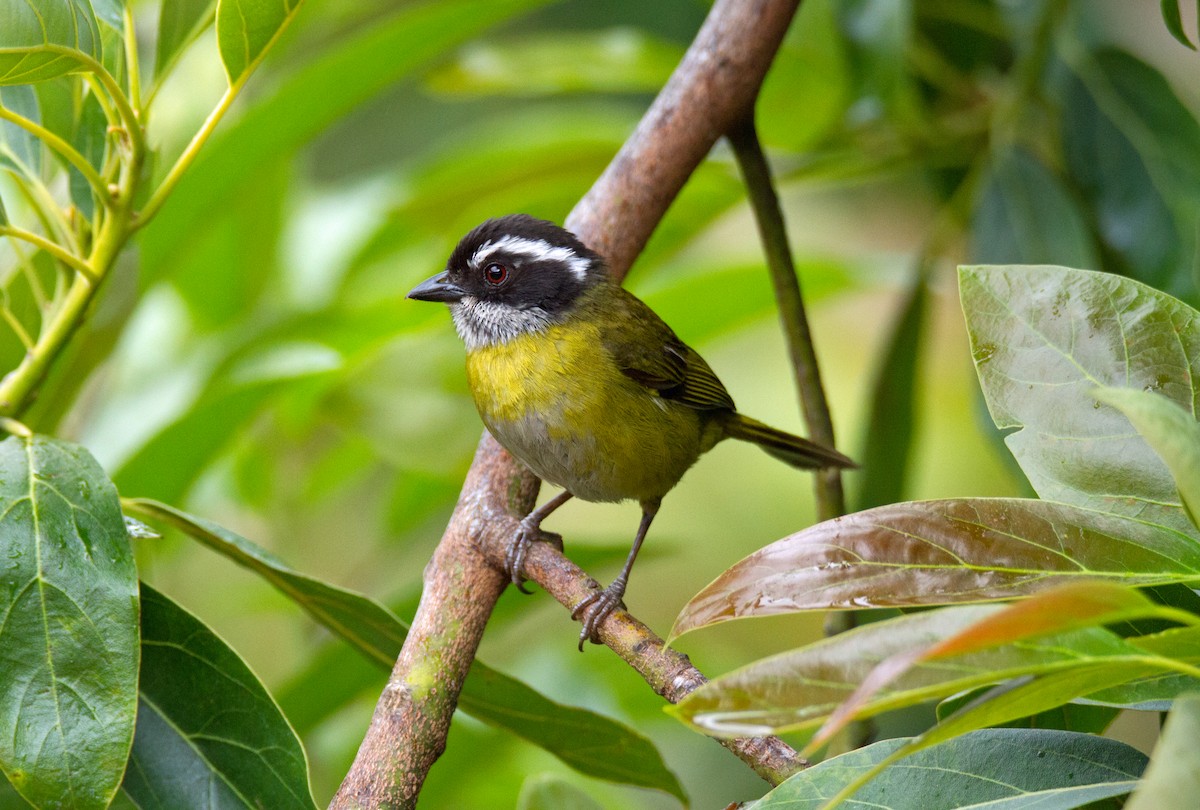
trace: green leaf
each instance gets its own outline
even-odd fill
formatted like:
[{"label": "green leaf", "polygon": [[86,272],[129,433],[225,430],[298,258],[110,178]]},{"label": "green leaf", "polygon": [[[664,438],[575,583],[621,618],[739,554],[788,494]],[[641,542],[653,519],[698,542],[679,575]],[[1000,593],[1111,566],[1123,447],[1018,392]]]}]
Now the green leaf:
[{"label": "green leaf", "polygon": [[1155,810],[1176,805],[1185,796],[1200,796],[1200,760],[1195,743],[1200,737],[1200,695],[1191,694],[1177,700],[1168,717],[1161,736],[1155,748],[1143,781],[1126,805],[1127,810]]},{"label": "green leaf", "polygon": [[960,267],[960,290],[976,368],[993,421],[1001,430],[1016,429],[1004,440],[1041,498],[1128,516],[1198,536],[1183,510],[1175,483],[1153,449],[1141,437],[1129,433],[1125,416],[1103,407],[1091,397],[1095,387],[1112,386],[1156,391],[1195,414],[1200,392],[1193,381],[1200,378],[1200,316],[1184,303],[1138,282],[1108,274],[1048,266]]},{"label": "green leaf", "polygon": [[211,23],[214,17],[214,0],[161,0],[157,44],[155,58],[154,74],[157,79],[168,72],[179,56],[191,41]]},{"label": "green leaf", "polygon": [[166,596],[142,584],[142,670],[136,734],[123,788],[142,810],[170,810],[183,807],[258,808],[315,808],[308,784],[308,768],[302,745],[268,692],[239,656],[205,625]]},{"label": "green leaf", "polygon": [[468,95],[516,95],[523,96],[578,92],[656,92],[665,82],[683,55],[683,47],[651,37],[645,31],[629,28],[618,28],[605,31],[560,31],[528,34],[505,42],[492,39],[466,46],[456,58],[431,72],[428,79],[431,89],[445,93]]},{"label": "green leaf", "polygon": [[[79,119],[74,138],[74,146],[85,159],[99,172],[103,166],[108,138],[108,122],[101,107],[94,94],[88,93],[80,103]],[[95,190],[76,167],[68,165],[71,199],[86,219],[91,220],[95,212]]]},{"label": "green leaf", "polygon": [[[40,179],[42,164],[43,147],[38,139],[26,130],[7,120],[0,120],[0,167],[10,167],[16,175],[35,180]],[[41,106],[36,90],[29,86],[0,87],[0,106],[35,123],[42,124]]]},{"label": "green leaf", "polygon": [[1174,402],[1154,392],[1119,388],[1101,388],[1095,394],[1097,399],[1116,408],[1126,416],[1143,439],[1157,452],[1175,480],[1183,507],[1194,525],[1200,528],[1197,518],[1200,514],[1200,425],[1193,414],[1185,411]]},{"label": "green leaf", "polygon": [[[962,606],[907,615],[867,625],[789,652],[766,658],[713,680],[693,692],[668,712],[709,733],[732,736],[814,728],[850,697],[878,664],[892,656],[928,648],[1003,610],[998,606]],[[859,714],[864,717],[1030,674],[1048,674],[1094,664],[1145,661],[1145,652],[1105,630],[1090,628],[1041,638],[1015,646],[972,652],[956,657],[952,663],[935,661],[919,663],[875,695]]]},{"label": "green leaf", "polygon": [[1071,69],[1084,81],[1103,110],[1137,147],[1159,186],[1195,201],[1200,197],[1200,166],[1195,157],[1200,148],[1200,123],[1175,92],[1163,72],[1125,51],[1109,47],[1090,52],[1072,52],[1078,57],[1071,60]]},{"label": "green leaf", "polygon": [[879,359],[873,387],[870,417],[862,445],[864,449],[858,459],[861,469],[857,502],[859,510],[902,500],[912,446],[917,376],[917,363],[920,356],[921,331],[928,299],[928,286],[922,269],[918,269],[890,333],[886,350]]},{"label": "green leaf", "polygon": [[79,446],[38,436],[27,438],[12,436],[0,443],[0,684],[0,728],[0,768],[23,796],[36,805],[86,809],[107,807],[119,785],[132,740],[137,696],[138,638],[138,593],[134,563],[116,491],[95,460]]},{"label": "green leaf", "polygon": [[[595,713],[556,704],[524,684],[475,661],[460,694],[460,706],[472,716],[517,734],[589,776],[658,789],[683,798],[682,788],[649,740],[625,726]],[[242,565],[250,568],[292,599],[313,618],[352,645],[385,671],[390,671],[406,636],[408,627],[382,605],[359,594],[299,574],[250,541],[211,522],[147,499],[126,499],[125,507],[157,522],[171,525]],[[588,739],[588,746],[579,745],[580,739]]]},{"label": "green leaf", "polygon": [[562,778],[549,774],[540,774],[524,780],[517,802],[517,810],[602,810],[602,806],[587,794]]},{"label": "green leaf", "polygon": [[[1136,678],[1126,683],[1087,694],[1087,701],[1094,704],[1156,711],[1166,711],[1177,696],[1189,691],[1200,691],[1200,680],[1179,672],[1165,672]],[[1195,667],[1200,665],[1200,629],[1190,628],[1175,628],[1144,636],[1128,638],[1128,643],[1152,656],[1180,661]]]},{"label": "green leaf", "polygon": [[1179,42],[1192,50],[1196,50],[1196,46],[1192,43],[1183,27],[1181,12],[1179,4],[1182,0],[1160,0],[1160,7],[1164,23],[1173,37]]},{"label": "green leaf", "polygon": [[[239,385],[214,385],[200,397],[190,410],[158,432],[116,471],[114,477],[122,491],[165,500],[180,500],[202,472],[247,422],[280,393],[289,390],[290,380],[269,379],[249,380]],[[328,370],[312,369],[312,376],[328,374]]]},{"label": "green leaf", "polygon": [[216,26],[218,46],[230,86],[236,85],[252,70],[302,5],[302,0],[218,0],[216,11]]},{"label": "green leaf", "polygon": [[0,84],[29,84],[82,69],[73,52],[78,52],[99,61],[103,55],[100,26],[89,0],[57,0],[36,4],[23,0],[0,0],[0,18],[5,22],[0,31]]},{"label": "green leaf", "polygon": [[1178,221],[1170,199],[1151,171],[1153,156],[1141,153],[1132,139],[1138,123],[1112,118],[1094,95],[1090,86],[1075,75],[1064,72],[1061,137],[1069,176],[1090,211],[1092,227],[1104,246],[1104,269],[1138,279],[1156,288],[1184,293],[1194,284],[1188,272],[1182,227],[1191,224]]},{"label": "green leaf", "polygon": [[666,766],[658,750],[649,739],[624,725],[590,712],[557,704],[520,682],[475,663],[460,698],[460,706],[472,716],[498,727],[508,729],[557,756],[564,763],[590,777],[664,791],[686,802],[686,796],[676,777]]},{"label": "green leaf", "polygon": [[330,585],[319,580],[296,572],[265,550],[239,535],[211,522],[149,499],[126,499],[123,506],[157,523],[170,525],[258,574],[292,600],[315,620],[379,663],[390,669],[407,633],[407,627],[382,605],[360,594]]},{"label": "green leaf", "polygon": [[[1145,755],[1123,743],[1090,735],[1050,730],[995,729],[975,732],[897,763],[853,794],[851,805],[936,810],[967,807],[994,810],[1037,807],[1064,810],[1130,791],[1145,765]],[[866,773],[906,743],[905,738],[879,742],[826,761],[793,776],[751,806],[750,810],[818,810],[845,786]]]},{"label": "green leaf", "polygon": [[759,134],[766,148],[782,147],[798,154],[808,150],[842,121],[848,105],[852,102],[850,69],[843,39],[837,27],[836,8],[839,4],[830,0],[806,0],[801,6],[778,52],[755,103]]},{"label": "green leaf", "polygon": [[[919,665],[944,660],[958,662],[980,652],[1055,633],[1152,617],[1160,617],[1197,623],[1200,619],[1187,613],[1156,604],[1135,590],[1095,581],[1068,584],[1027,598],[989,615],[927,647],[917,647],[892,655],[876,666],[855,691],[833,714],[807,746],[810,751],[827,741],[856,716],[858,710],[883,689]],[[1044,702],[1035,708],[1012,710],[999,723],[1056,705]],[[1077,697],[1078,693],[1067,695],[1064,700]],[[1101,685],[1111,686],[1111,680]]]},{"label": "green leaf", "polygon": [[[1031,638],[1088,627],[1115,624],[1156,616],[1196,624],[1200,619],[1188,613],[1156,604],[1135,590],[1098,582],[1081,582],[1057,588],[1019,601],[956,632],[926,648],[915,648],[894,654],[875,667],[850,698],[841,704],[807,745],[806,752],[816,749],[853,720],[860,708],[870,702],[873,696],[917,665],[943,660],[954,667],[974,654],[997,647],[1020,644]],[[1171,667],[1172,661],[1120,662],[1116,667],[1109,662],[1081,659],[1077,665],[1078,673],[1057,671],[1033,684],[1001,687],[997,699],[987,695],[974,705],[919,737],[903,754],[926,747],[963,732],[1006,722],[1049,709],[1072,699]],[[1035,667],[1027,674],[1040,675]],[[1092,672],[1097,668],[1103,670],[1098,676]]]},{"label": "green leaf", "polygon": [[1134,586],[1194,581],[1200,574],[1200,542],[1178,532],[1120,516],[1043,501],[1015,499],[966,499],[892,504],[824,522],[769,545],[736,563],[689,601],[676,620],[670,638],[707,625],[733,619],[815,609],[869,607],[898,607],[982,601],[1015,597],[1086,577]]},{"label": "green leaf", "polygon": [[164,272],[199,234],[194,223],[227,206],[256,175],[247,175],[246,167],[285,161],[301,146],[326,130],[332,122],[381,92],[393,88],[399,80],[489,26],[548,0],[448,0],[406,6],[389,20],[368,28],[301,67],[274,93],[244,112],[235,125],[218,131],[177,187],[170,203],[157,216],[153,227],[142,232],[145,265],[150,277]]},{"label": "green leaf", "polygon": [[1051,262],[1080,267],[1097,267],[1099,261],[1079,208],[1062,184],[1035,156],[1020,148],[1010,148],[995,156],[989,167],[973,214],[971,257],[978,262]]},{"label": "green leaf", "polygon": [[[1073,698],[1053,695],[1046,701],[1051,707],[1041,711],[1036,711],[1027,696],[1016,702],[1021,713],[1011,718],[982,722],[974,728],[1001,726],[1019,728],[1054,729],[1099,734],[1106,730],[1120,712],[1119,708],[1090,703],[1067,702]],[[1006,684],[996,687],[983,687],[955,695],[939,702],[936,709],[937,720],[941,723],[958,714],[992,704],[1029,685],[1026,681],[1025,686]],[[1095,668],[1082,669],[1036,679],[1038,683],[1060,678],[1076,679],[1097,672]],[[1077,694],[1086,694],[1087,687],[1072,687],[1063,691]],[[1121,681],[1128,680],[1128,674],[1124,674]]]}]

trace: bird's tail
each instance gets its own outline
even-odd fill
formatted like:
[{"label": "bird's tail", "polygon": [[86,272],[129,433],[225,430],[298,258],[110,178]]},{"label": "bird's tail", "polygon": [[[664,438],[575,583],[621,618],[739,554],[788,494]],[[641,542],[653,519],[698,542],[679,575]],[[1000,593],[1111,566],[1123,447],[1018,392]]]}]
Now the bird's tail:
[{"label": "bird's tail", "polygon": [[815,469],[832,467],[849,468],[857,466],[852,460],[835,450],[775,428],[735,412],[725,423],[726,436],[754,443],[772,456],[794,467],[806,469]]}]

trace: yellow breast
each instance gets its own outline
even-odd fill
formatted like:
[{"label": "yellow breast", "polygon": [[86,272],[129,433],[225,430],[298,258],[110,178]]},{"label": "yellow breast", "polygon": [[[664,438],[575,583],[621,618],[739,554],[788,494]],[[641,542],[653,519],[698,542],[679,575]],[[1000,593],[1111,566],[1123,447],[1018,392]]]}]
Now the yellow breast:
[{"label": "yellow breast", "polygon": [[563,487],[586,500],[613,501],[628,498],[647,500],[663,496],[701,454],[713,444],[719,431],[708,429],[698,412],[666,400],[622,374],[604,348],[598,330],[589,324],[567,322],[467,353],[468,379],[481,417],[496,439],[544,480]]}]

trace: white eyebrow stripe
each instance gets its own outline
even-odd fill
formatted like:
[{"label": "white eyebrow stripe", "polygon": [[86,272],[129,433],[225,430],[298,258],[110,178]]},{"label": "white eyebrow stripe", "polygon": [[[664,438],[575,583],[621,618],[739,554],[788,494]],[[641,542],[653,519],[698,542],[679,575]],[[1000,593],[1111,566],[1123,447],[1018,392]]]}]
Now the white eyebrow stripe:
[{"label": "white eyebrow stripe", "polygon": [[535,261],[558,261],[564,263],[580,281],[585,280],[590,263],[588,259],[581,257],[569,248],[552,245],[545,240],[524,238],[510,235],[495,241],[489,241],[480,246],[472,256],[470,262],[472,266],[477,268],[495,252],[502,251],[512,254],[523,256]]}]

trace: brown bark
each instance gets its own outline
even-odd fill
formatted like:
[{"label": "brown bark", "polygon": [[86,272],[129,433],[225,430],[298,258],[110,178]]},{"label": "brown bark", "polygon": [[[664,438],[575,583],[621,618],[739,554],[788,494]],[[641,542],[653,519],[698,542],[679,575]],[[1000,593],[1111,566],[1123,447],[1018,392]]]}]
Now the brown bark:
[{"label": "brown bark", "polygon": [[[499,571],[518,520],[535,503],[538,481],[485,434],[448,528],[425,573],[425,590],[411,629],[353,765],[330,806],[337,808],[413,808],[426,774],[442,751],[457,697],[484,628],[506,581]],[[623,277],[686,180],[717,140],[751,110],[764,77],[800,0],[717,0],[684,58],[615,159],[572,212],[565,225],[606,258],[615,277]],[[662,641],[625,611],[617,610],[600,626],[600,639],[635,667],[658,693],[675,703],[705,680],[683,655],[663,648]],[[581,600],[595,582],[557,551],[538,542],[527,557],[526,573],[566,606]],[[774,738],[722,742],[773,783],[802,765],[794,750]]]}]

